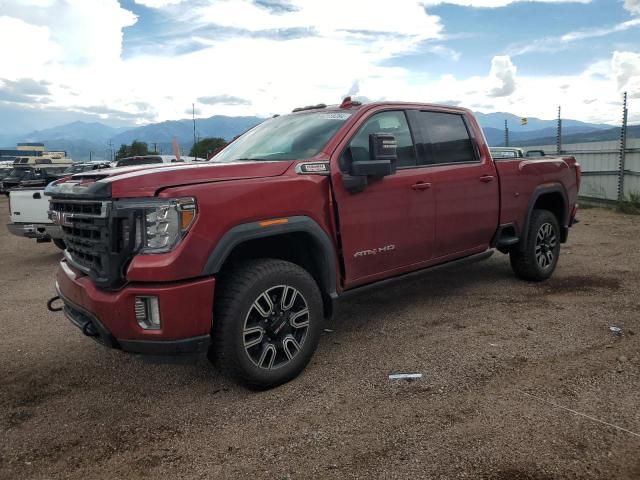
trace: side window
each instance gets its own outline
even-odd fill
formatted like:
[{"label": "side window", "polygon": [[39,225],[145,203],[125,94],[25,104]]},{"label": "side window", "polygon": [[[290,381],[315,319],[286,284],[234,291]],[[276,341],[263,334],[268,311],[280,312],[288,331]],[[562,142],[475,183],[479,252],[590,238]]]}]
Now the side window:
[{"label": "side window", "polygon": [[386,111],[375,114],[365,122],[356,135],[354,136],[349,145],[353,161],[363,161],[370,160],[369,141],[369,135],[376,133],[386,133],[394,135],[397,142],[397,167],[416,166],[416,159],[414,145],[404,111]]},{"label": "side window", "polygon": [[419,163],[424,165],[433,164],[442,164],[464,162],[474,162],[478,161],[473,144],[462,115],[452,113],[420,111],[417,115],[422,143],[419,148],[420,156]]}]

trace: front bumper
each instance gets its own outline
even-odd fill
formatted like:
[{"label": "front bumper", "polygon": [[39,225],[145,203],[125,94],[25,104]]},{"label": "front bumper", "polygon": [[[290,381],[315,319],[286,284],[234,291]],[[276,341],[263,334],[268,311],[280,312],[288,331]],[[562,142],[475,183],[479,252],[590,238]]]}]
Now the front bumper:
[{"label": "front bumper", "polygon": [[[168,284],[141,284],[129,285],[120,290],[111,292],[97,289],[89,277],[73,269],[63,260],[60,264],[56,277],[56,289],[64,305],[63,310],[67,318],[87,335],[105,346],[129,352],[153,355],[173,355],[203,353],[207,351],[210,341],[210,337],[215,279],[211,278]],[[135,296],[157,296],[159,300],[160,312],[162,324],[160,330],[146,330],[139,326],[135,316]]]},{"label": "front bumper", "polygon": [[61,239],[63,235],[61,227],[56,225],[50,224],[16,223],[7,224],[8,231],[14,235],[29,238],[34,238],[40,240]]}]

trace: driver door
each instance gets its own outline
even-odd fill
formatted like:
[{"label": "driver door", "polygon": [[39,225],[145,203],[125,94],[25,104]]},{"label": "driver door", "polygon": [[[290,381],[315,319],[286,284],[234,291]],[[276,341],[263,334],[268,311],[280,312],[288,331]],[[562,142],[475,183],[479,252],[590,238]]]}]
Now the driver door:
[{"label": "driver door", "polygon": [[[412,134],[404,110],[387,110],[378,112],[362,120],[357,131],[338,152],[341,169],[333,169],[332,179],[339,216],[342,249],[345,266],[345,288],[371,282],[377,279],[412,269],[411,265],[430,259],[434,238],[435,201],[430,186],[428,169],[417,168],[416,153]],[[359,192],[348,191],[344,181],[351,160],[370,160],[369,135],[376,133],[393,134],[397,142],[397,172],[381,178],[368,177],[366,186]]]}]

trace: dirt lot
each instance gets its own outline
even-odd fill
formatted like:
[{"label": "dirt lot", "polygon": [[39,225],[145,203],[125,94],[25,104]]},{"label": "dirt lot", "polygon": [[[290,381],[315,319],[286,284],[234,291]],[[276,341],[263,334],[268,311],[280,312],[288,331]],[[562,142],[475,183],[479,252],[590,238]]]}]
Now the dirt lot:
[{"label": "dirt lot", "polygon": [[[343,478],[409,478],[525,480],[570,479],[640,479],[640,217],[625,216],[598,209],[583,210],[553,280],[535,286],[514,279],[506,257],[498,254],[486,262],[441,273],[349,301],[329,324],[314,361],[299,379],[275,390],[252,394],[224,379],[205,359],[195,364],[159,365],[101,347],[85,337],[60,314],[48,313],[44,304],[53,292],[53,274],[61,253],[52,245],[11,237],[2,226],[0,236],[0,478]],[[389,372],[422,371],[424,378],[413,383],[388,381]],[[628,433],[544,402],[548,401],[637,433]],[[7,219],[7,201],[0,199],[0,222]],[[619,338],[608,331],[611,324],[624,328]]]}]

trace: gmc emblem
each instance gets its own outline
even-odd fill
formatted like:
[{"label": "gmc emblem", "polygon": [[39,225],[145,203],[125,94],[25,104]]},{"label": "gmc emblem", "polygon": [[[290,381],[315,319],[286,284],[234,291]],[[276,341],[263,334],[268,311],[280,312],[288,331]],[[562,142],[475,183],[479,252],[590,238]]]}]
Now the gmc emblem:
[{"label": "gmc emblem", "polygon": [[72,219],[73,221],[73,214],[67,213],[65,212],[51,211],[51,219],[54,224],[61,226],[65,226],[69,227],[73,226]]}]

